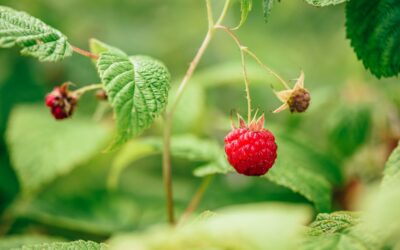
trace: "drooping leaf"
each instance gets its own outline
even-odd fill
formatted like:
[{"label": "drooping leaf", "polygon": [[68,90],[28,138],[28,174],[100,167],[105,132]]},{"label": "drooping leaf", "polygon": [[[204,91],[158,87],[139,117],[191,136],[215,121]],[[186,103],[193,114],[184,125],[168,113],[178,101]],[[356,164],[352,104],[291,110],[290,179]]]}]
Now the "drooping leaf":
[{"label": "drooping leaf", "polygon": [[110,242],[110,248],[118,250],[133,249],[146,249],[150,250],[163,249],[169,250],[178,249],[220,249],[257,250],[272,249],[277,250],[296,249],[302,233],[302,225],[309,219],[310,211],[307,207],[278,204],[253,204],[240,206],[236,206],[215,211],[215,215],[201,220],[197,220],[172,230],[170,227],[158,228],[142,233],[122,235],[112,238]]},{"label": "drooping leaf", "polygon": [[264,18],[265,22],[268,22],[269,18],[270,15],[274,4],[276,0],[263,0],[263,10]]},{"label": "drooping leaf", "polygon": [[322,7],[334,5],[340,4],[346,2],[350,0],[304,0],[308,3],[315,6]]},{"label": "drooping leaf", "polygon": [[90,119],[85,119],[77,116],[67,121],[59,122],[55,121],[44,107],[32,105],[34,106],[19,106],[12,112],[6,136],[11,157],[12,162],[24,192],[32,192],[58,177],[67,173],[79,164],[100,152],[108,137],[108,129],[98,124],[93,123]]},{"label": "drooping leaf", "polygon": [[101,54],[97,64],[98,71],[114,111],[116,117],[117,127],[117,134],[115,140],[110,148],[112,149],[116,147],[142,132],[152,124],[155,118],[159,116],[165,108],[167,103],[170,77],[167,68],[160,62],[152,58],[145,56],[134,56],[130,57],[109,51]]},{"label": "drooping leaf", "polygon": [[239,29],[246,21],[249,13],[252,9],[252,0],[240,0],[241,10],[241,17],[239,25],[233,29]]},{"label": "drooping leaf", "polygon": [[25,55],[29,55],[37,58],[41,61],[58,61],[72,55],[72,47],[67,41],[67,37],[57,30],[47,25],[38,19],[31,16],[25,12],[17,11],[8,7],[0,6],[0,48],[8,48],[18,46],[22,48],[21,53]]},{"label": "drooping leaf", "polygon": [[79,241],[68,242],[64,242],[46,243],[31,245],[25,245],[19,248],[13,249],[14,250],[64,250],[68,249],[75,250],[106,250],[110,248],[106,245],[101,243],[101,244],[90,241],[77,240]]},{"label": "drooping leaf", "polygon": [[346,19],[347,37],[351,40],[351,44],[355,51],[359,59],[363,62],[364,66],[372,72],[377,78],[396,76],[400,71],[400,51],[398,50],[400,38],[400,2],[396,0],[352,0],[347,4],[346,13]]},{"label": "drooping leaf", "polygon": [[19,248],[25,245],[31,245],[43,243],[61,242],[63,240],[62,239],[54,237],[47,236],[41,235],[12,235],[14,236],[9,236],[1,238],[0,241],[0,250],[7,250]]},{"label": "drooping leaf", "polygon": [[397,146],[395,150],[394,150],[386,163],[384,172],[384,176],[382,182],[383,187],[387,186],[390,188],[391,185],[395,185],[400,183],[400,146]]}]

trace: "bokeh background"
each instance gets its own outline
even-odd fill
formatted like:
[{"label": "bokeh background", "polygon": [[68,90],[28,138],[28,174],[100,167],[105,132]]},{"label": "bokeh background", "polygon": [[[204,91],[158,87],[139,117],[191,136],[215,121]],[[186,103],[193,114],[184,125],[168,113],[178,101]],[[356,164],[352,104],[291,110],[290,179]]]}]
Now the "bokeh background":
[{"label": "bokeh background", "polygon": [[[275,6],[268,23],[264,23],[260,0],[256,0],[248,21],[237,33],[243,43],[253,51],[269,66],[288,80],[297,78],[302,69],[305,73],[305,85],[312,95],[312,107],[303,115],[291,115],[288,111],[273,116],[270,112],[280,105],[271,88],[280,89],[279,83],[249,58],[248,63],[254,105],[266,114],[266,126],[296,145],[290,156],[293,161],[302,161],[308,155],[318,155],[320,165],[328,166],[327,171],[334,172],[333,205],[334,209],[352,209],[357,196],[369,184],[380,179],[384,163],[399,138],[399,96],[398,79],[377,79],[369,73],[357,59],[345,35],[345,13],[343,5],[326,8],[315,8],[302,1],[283,1]],[[105,115],[103,122],[107,128],[99,132],[102,137],[96,153],[41,189],[36,199],[22,210],[10,230],[10,234],[37,232],[73,239],[80,238],[102,240],[117,232],[138,230],[166,221],[161,172],[161,155],[155,154],[129,161],[115,188],[110,191],[106,184],[110,169],[120,151],[105,154],[101,152],[111,139],[112,124],[110,116]],[[74,0],[64,1],[42,0],[0,0],[1,4],[25,11],[62,31],[74,45],[88,49],[88,39],[95,38],[122,49],[130,54],[147,54],[162,60],[170,70],[172,77],[171,97],[207,31],[206,9],[203,1],[173,0]],[[29,159],[30,150],[11,157],[14,146],[6,142],[6,133],[18,134],[32,150],[41,151],[40,144],[31,140],[32,128],[37,128],[44,137],[50,132],[36,120],[40,118],[51,120],[51,116],[29,115],[30,110],[42,109],[44,96],[55,86],[69,80],[80,86],[100,81],[91,60],[76,55],[59,63],[40,63],[34,58],[21,57],[17,49],[0,49],[0,209],[5,210],[21,189],[13,167],[14,158]],[[213,140],[222,145],[224,135],[229,131],[231,110],[245,113],[246,107],[239,51],[234,42],[223,32],[219,31],[201,62],[179,107],[173,129],[175,135],[192,135]],[[286,201],[296,203],[310,203],[302,196],[262,178],[249,178],[228,174],[215,177],[197,211],[211,210],[229,205],[265,201]],[[194,168],[204,163],[200,158],[173,157],[174,187],[177,214],[182,212],[202,180],[192,175]],[[91,118],[99,102],[89,93],[81,102],[76,116]],[[240,18],[239,4],[235,3],[225,22],[229,26],[235,26]],[[162,121],[158,121],[144,136],[160,136],[162,132]],[[25,126],[15,124],[9,119],[18,106]],[[216,14],[222,5],[222,1],[213,1]],[[66,148],[76,145],[65,142]],[[141,146],[131,145],[134,151]]]}]

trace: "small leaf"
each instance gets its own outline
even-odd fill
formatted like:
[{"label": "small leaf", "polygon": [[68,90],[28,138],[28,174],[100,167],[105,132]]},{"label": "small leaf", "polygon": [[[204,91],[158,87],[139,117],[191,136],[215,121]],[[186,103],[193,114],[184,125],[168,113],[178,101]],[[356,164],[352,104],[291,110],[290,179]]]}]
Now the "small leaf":
[{"label": "small leaf", "polygon": [[71,120],[60,122],[55,121],[44,107],[40,106],[19,106],[13,110],[6,133],[6,137],[10,152],[12,162],[24,192],[33,192],[54,179],[71,171],[74,167],[98,153],[108,137],[108,131],[105,127],[95,124],[89,119],[75,117]]},{"label": "small leaf", "polygon": [[68,249],[75,250],[105,250],[109,249],[107,245],[97,243],[90,241],[77,240],[79,241],[67,242],[44,243],[41,244],[31,245],[26,245],[19,248],[18,248],[12,250],[64,250]]},{"label": "small leaf", "polygon": [[377,77],[386,77],[397,76],[400,71],[400,52],[398,48],[400,44],[400,2],[396,0],[352,0],[347,4],[346,11],[346,23],[347,37],[351,40],[351,44],[354,49],[357,56],[363,62],[364,66],[368,69]]},{"label": "small leaf", "polygon": [[38,19],[35,18],[24,12],[18,11],[4,6],[0,6],[0,48],[9,48],[14,46],[18,46],[22,48],[21,53],[25,55],[29,55],[37,58],[41,61],[59,61],[71,55],[72,55],[72,47],[67,41],[67,37],[65,36],[59,31],[47,25]]},{"label": "small leaf", "polygon": [[315,6],[322,7],[333,5],[337,5],[348,1],[350,0],[304,0],[308,3]]},{"label": "small leaf", "polygon": [[396,148],[391,154],[385,166],[384,175],[382,182],[383,187],[390,187],[391,185],[395,185],[400,183],[400,146],[397,146]]},{"label": "small leaf", "polygon": [[240,0],[241,8],[241,17],[239,25],[233,29],[239,29],[246,21],[249,13],[252,9],[252,0]]},{"label": "small leaf", "polygon": [[98,71],[114,111],[116,117],[117,127],[117,135],[110,149],[114,149],[134,136],[138,135],[151,126],[155,118],[159,116],[165,108],[167,103],[170,78],[167,68],[160,62],[152,58],[145,56],[134,56],[130,57],[112,52],[105,52],[101,54],[97,64]]},{"label": "small leaf", "polygon": [[265,22],[268,22],[270,14],[272,10],[274,4],[276,0],[263,0],[263,10],[264,18]]},{"label": "small leaf", "polygon": [[102,53],[107,52],[111,52],[116,54],[125,55],[125,53],[119,49],[115,47],[111,46],[96,39],[93,38],[89,40],[89,44],[90,50],[92,53],[100,55]]},{"label": "small leaf", "polygon": [[324,234],[330,234],[340,232],[357,224],[360,223],[359,214],[355,212],[340,211],[336,212],[330,214],[324,213],[319,214],[314,222],[310,225],[310,229],[308,234],[312,236],[318,236]]}]

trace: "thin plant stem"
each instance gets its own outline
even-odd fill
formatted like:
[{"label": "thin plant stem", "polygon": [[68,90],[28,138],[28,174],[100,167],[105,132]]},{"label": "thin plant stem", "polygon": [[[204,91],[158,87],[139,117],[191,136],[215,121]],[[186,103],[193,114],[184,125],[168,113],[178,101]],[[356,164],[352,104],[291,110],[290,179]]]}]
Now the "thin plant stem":
[{"label": "thin plant stem", "polygon": [[245,89],[247,102],[247,106],[248,110],[247,109],[248,117],[248,123],[250,123],[252,116],[252,106],[251,101],[250,86],[250,82],[248,76],[245,59],[245,54],[242,48],[242,46],[240,50],[241,55],[242,69],[245,85]]},{"label": "thin plant stem", "polygon": [[210,1],[206,0],[208,23],[209,27],[205,37],[190,65],[178,88],[175,98],[169,110],[167,110],[164,116],[163,147],[163,176],[166,199],[167,213],[169,224],[174,226],[175,222],[173,197],[172,180],[171,151],[171,130],[174,113],[187,85],[199,63],[211,41],[215,30],[215,26],[221,24],[227,13],[231,2],[231,0],[226,0],[224,7],[215,25],[211,25],[214,23]]},{"label": "thin plant stem", "polygon": [[204,195],[213,178],[213,175],[209,175],[203,179],[201,184],[200,186],[193,197],[192,198],[188,206],[183,214],[180,219],[179,222],[180,225],[184,224],[194,211],[195,211]]},{"label": "thin plant stem", "polygon": [[79,96],[84,94],[85,93],[89,91],[100,89],[102,89],[104,87],[103,84],[99,83],[101,84],[93,84],[85,86],[74,91],[74,94]]},{"label": "thin plant stem", "polygon": [[90,52],[79,48],[75,46],[72,46],[73,51],[79,54],[92,59],[94,60],[98,60],[99,56]]},{"label": "thin plant stem", "polygon": [[240,40],[234,32],[228,28],[224,26],[220,25],[216,25],[215,28],[220,29],[224,31],[231,36],[231,37],[242,51],[243,51],[253,58],[259,65],[272,75],[279,80],[286,89],[290,89],[286,81],[278,74],[266,65],[247,47],[242,44]]}]

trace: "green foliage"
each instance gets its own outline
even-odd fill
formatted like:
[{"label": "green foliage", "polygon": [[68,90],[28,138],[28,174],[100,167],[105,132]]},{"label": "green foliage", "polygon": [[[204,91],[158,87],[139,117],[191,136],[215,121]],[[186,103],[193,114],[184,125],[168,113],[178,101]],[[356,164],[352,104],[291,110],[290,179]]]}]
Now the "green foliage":
[{"label": "green foliage", "polygon": [[382,181],[382,185],[384,186],[388,186],[390,187],[393,183],[394,185],[398,183],[400,183],[400,146],[397,146],[395,150],[394,150],[386,163],[384,172],[384,176]]},{"label": "green foliage", "polygon": [[351,0],[304,0],[308,3],[315,6],[322,7],[327,6],[340,4]]},{"label": "green foliage", "polygon": [[301,224],[306,222],[309,218],[310,210],[302,206],[294,206],[269,203],[271,204],[264,204],[237,206],[217,211],[215,215],[201,220],[197,220],[184,226],[173,229],[169,228],[155,228],[145,233],[141,234],[125,235],[117,236],[110,241],[110,248],[119,250],[130,249],[163,249],[167,250],[182,249],[224,249],[245,250],[272,249],[276,250],[295,249],[300,239],[302,230]]},{"label": "green foliage", "polygon": [[252,9],[252,1],[254,0],[240,0],[241,8],[241,17],[239,25],[234,29],[239,29],[246,21],[249,13]]},{"label": "green foliage", "polygon": [[89,43],[90,51],[95,54],[99,54],[98,55],[105,52],[111,52],[116,54],[125,55],[125,53],[119,49],[115,47],[109,45],[96,39],[93,38],[89,40]]},{"label": "green foliage", "polygon": [[371,133],[372,123],[371,111],[369,107],[357,105],[358,106],[350,106],[340,105],[334,112],[328,122],[328,128],[329,138],[334,151],[335,152],[344,157],[348,157],[355,153],[366,141]]},{"label": "green foliage", "polygon": [[109,249],[107,245],[103,244],[100,244],[90,241],[77,240],[79,241],[67,242],[44,243],[40,244],[28,245],[21,246],[23,247],[12,249],[15,250],[64,250],[68,249],[75,250],[105,250]]},{"label": "green foliage", "polygon": [[263,9],[264,19],[266,23],[269,19],[269,15],[270,15],[274,4],[276,0],[263,0]]},{"label": "green foliage", "polygon": [[26,245],[31,245],[43,243],[47,243],[58,242],[63,241],[59,238],[39,235],[13,235],[15,236],[10,236],[4,237],[0,239],[0,250],[7,250],[19,248]]},{"label": "green foliage", "polygon": [[98,71],[110,101],[115,113],[117,125],[117,135],[110,149],[115,148],[124,143],[132,137],[138,135],[151,125],[156,117],[160,115],[166,107],[168,96],[170,77],[168,70],[162,63],[152,58],[145,56],[134,56],[130,57],[112,51],[101,53],[97,65]]},{"label": "green foliage", "polygon": [[18,106],[12,113],[6,135],[12,162],[19,179],[22,188],[24,192],[31,192],[40,188],[45,184],[60,176],[69,172],[79,164],[88,159],[100,151],[108,137],[108,130],[99,124],[95,124],[89,119],[82,118],[77,116],[70,120],[61,123],[54,120],[46,109],[40,106]]},{"label": "green foliage", "polygon": [[363,61],[365,67],[371,71],[377,78],[396,76],[400,71],[400,53],[397,48],[399,47],[400,27],[400,2],[396,0],[352,0],[347,5],[346,12],[347,22],[346,20],[347,33],[347,37],[351,40],[351,44],[355,51],[359,59]]},{"label": "green foliage", "polygon": [[325,234],[331,234],[335,233],[340,232],[359,223],[359,214],[354,212],[340,211],[329,214],[325,213],[319,214],[314,222],[310,224],[310,229],[308,233],[311,236],[319,236]]},{"label": "green foliage", "polygon": [[25,55],[29,55],[37,58],[41,61],[59,61],[72,54],[72,46],[67,42],[67,38],[59,31],[47,25],[41,21],[31,16],[24,12],[17,11],[8,7],[0,6],[0,48],[9,48],[14,46],[18,46],[22,48],[21,53]]}]

